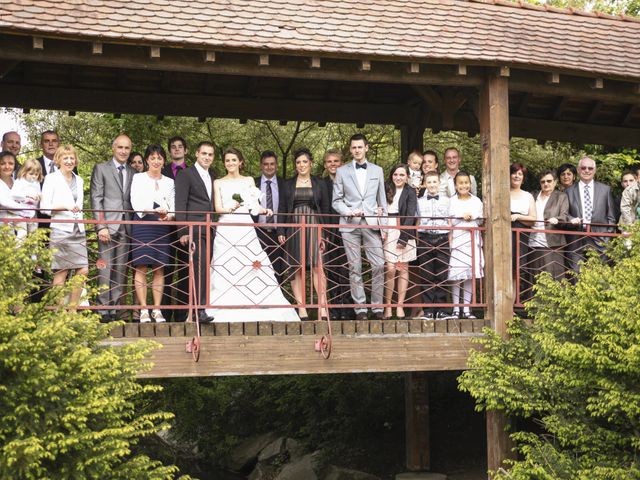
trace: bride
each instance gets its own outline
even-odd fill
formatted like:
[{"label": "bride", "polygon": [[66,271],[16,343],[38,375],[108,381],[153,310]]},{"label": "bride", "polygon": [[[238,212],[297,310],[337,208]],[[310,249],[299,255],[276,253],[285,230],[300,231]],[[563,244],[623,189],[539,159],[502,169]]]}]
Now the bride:
[{"label": "bride", "polygon": [[[299,317],[284,296],[276,280],[274,270],[258,239],[250,214],[272,215],[273,211],[260,207],[260,192],[255,185],[253,178],[241,175],[240,171],[245,161],[241,152],[233,147],[224,151],[224,166],[228,174],[213,182],[215,212],[220,214],[213,246],[213,257],[211,263],[211,290],[210,301],[213,306],[237,306],[237,308],[217,308],[207,309],[206,313],[215,318],[215,322],[254,321],[299,321]],[[281,305],[284,307],[264,308],[268,305]],[[248,225],[223,225],[224,223],[243,224]]]}]

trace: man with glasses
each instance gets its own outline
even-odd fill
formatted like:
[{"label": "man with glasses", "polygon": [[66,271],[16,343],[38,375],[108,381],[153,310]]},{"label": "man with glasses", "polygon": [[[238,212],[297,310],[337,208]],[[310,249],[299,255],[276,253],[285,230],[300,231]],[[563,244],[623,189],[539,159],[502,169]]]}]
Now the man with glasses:
[{"label": "man with glasses", "polygon": [[[615,213],[613,197],[609,186],[594,180],[596,172],[596,165],[594,160],[588,157],[583,157],[578,164],[578,171],[579,181],[566,189],[569,202],[569,221],[576,228],[585,232],[602,232],[611,233],[615,231]],[[586,235],[568,236],[568,242],[569,258],[572,270],[578,272],[580,261],[584,261],[586,250],[592,248],[602,252],[610,237]]]}]

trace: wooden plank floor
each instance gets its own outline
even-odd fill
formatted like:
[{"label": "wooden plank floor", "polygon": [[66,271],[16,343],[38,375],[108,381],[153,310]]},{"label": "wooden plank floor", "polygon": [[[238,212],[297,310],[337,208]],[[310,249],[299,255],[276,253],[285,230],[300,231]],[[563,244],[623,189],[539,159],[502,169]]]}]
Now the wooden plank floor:
[{"label": "wooden plank floor", "polygon": [[479,347],[472,339],[480,335],[483,327],[490,325],[488,320],[405,320],[401,321],[332,321],[332,352],[329,359],[325,359],[314,349],[315,341],[329,332],[327,322],[244,322],[201,325],[201,354],[198,362],[194,362],[191,354],[185,351],[185,343],[195,335],[195,323],[140,324],[134,323],[116,327],[112,330],[113,340],[107,343],[115,345],[136,341],[143,338],[153,340],[162,346],[150,358],[153,368],[140,376],[155,378],[166,377],[336,373],[465,370],[468,352]]}]

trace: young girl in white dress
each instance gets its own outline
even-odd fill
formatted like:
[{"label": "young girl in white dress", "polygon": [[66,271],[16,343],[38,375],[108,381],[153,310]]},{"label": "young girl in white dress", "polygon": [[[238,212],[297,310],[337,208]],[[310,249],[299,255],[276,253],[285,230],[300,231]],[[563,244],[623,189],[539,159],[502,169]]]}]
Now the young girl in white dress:
[{"label": "young girl in white dress", "polygon": [[[463,306],[462,318],[469,319],[477,318],[471,313],[469,305],[471,302],[474,280],[483,277],[484,262],[482,248],[482,237],[478,230],[472,230],[457,228],[451,230],[450,235],[451,254],[450,258],[448,280],[452,282],[452,298],[453,304],[460,304],[460,290],[462,290]],[[451,199],[449,213],[450,225],[456,227],[479,227],[483,221],[483,204],[479,198],[471,194],[471,179],[469,174],[463,171],[459,171],[454,178],[456,193]],[[453,310],[454,317],[460,317],[460,306],[455,306]]]},{"label": "young girl in white dress", "polygon": [[[213,316],[217,322],[264,321],[299,321],[299,317],[284,296],[276,279],[274,270],[268,256],[263,249],[258,239],[250,214],[271,216],[273,212],[260,206],[260,193],[252,177],[244,176],[240,174],[244,161],[241,151],[229,147],[224,153],[224,166],[228,174],[214,181],[213,189],[215,210],[219,215],[213,247],[213,257],[211,263],[211,304],[215,307],[206,311],[209,316]],[[226,223],[243,225],[224,225]],[[225,306],[231,308],[215,308]]]}]

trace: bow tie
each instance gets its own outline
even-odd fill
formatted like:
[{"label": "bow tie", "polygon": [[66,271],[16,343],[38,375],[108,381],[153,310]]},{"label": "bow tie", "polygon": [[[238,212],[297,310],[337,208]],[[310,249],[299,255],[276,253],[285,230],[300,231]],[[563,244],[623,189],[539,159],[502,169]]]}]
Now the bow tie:
[{"label": "bow tie", "polygon": [[431,199],[439,200],[439,195],[429,195],[428,193],[427,198],[429,200],[433,200]]},{"label": "bow tie", "polygon": [[356,165],[355,163],[356,169],[365,169],[367,168],[367,164],[366,162],[362,164],[356,163]]}]

